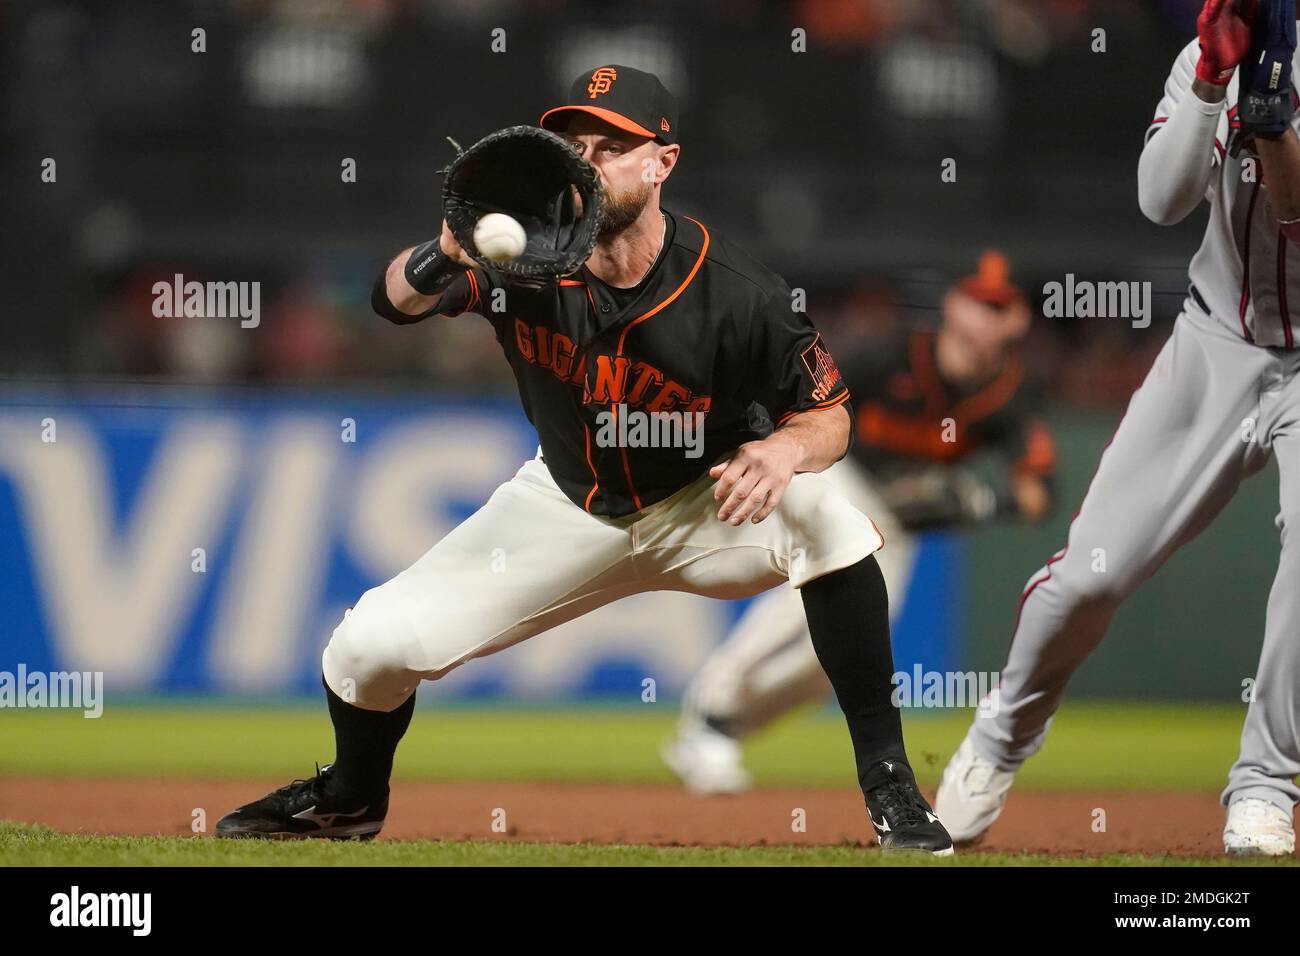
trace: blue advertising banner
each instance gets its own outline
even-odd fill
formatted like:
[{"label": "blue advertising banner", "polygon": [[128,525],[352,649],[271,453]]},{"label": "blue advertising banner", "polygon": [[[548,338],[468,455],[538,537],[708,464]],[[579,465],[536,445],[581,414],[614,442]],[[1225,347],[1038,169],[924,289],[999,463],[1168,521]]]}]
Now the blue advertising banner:
[{"label": "blue advertising banner", "polygon": [[[255,391],[219,392],[155,388],[3,392],[0,405],[0,669],[103,671],[108,692],[273,695],[318,693],[320,654],[337,622],[362,592],[402,570],[481,504],[536,451],[536,436],[514,401]],[[490,658],[474,661],[439,682],[440,694],[537,698],[637,696],[650,676],[663,696],[678,693],[744,605],[661,592],[627,599]],[[957,542],[941,535],[923,538],[911,586],[895,628],[897,669],[946,670],[957,646],[961,564]]]}]

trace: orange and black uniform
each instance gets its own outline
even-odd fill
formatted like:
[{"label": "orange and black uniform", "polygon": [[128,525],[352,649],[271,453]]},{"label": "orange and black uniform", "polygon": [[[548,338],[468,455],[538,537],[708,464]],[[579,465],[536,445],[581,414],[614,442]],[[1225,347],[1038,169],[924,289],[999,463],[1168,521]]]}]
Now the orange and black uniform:
[{"label": "orange and black uniform", "polygon": [[[763,438],[792,414],[844,404],[850,396],[836,366],[807,316],[792,310],[791,291],[783,279],[693,218],[667,213],[664,246],[645,278],[634,289],[613,289],[583,267],[578,273],[537,291],[507,286],[491,270],[476,268],[457,278],[444,292],[437,311],[450,316],[474,310],[489,320],[514,372],[524,410],[539,434],[543,458],[555,481],[573,502],[596,516],[625,516],[670,496],[706,472],[716,460],[743,443]],[[600,447],[597,441],[599,413],[632,413],[703,413],[703,453],[694,459],[673,447]]]},{"label": "orange and black uniform", "polygon": [[961,462],[978,452],[992,450],[1005,455],[1014,473],[1049,479],[1055,469],[1055,448],[1049,430],[1040,417],[1042,401],[1038,387],[1027,379],[1021,358],[1013,354],[995,378],[975,388],[962,388],[942,380],[935,354],[936,335],[932,332],[917,331],[895,335],[847,358],[842,371],[854,394],[854,441],[851,453],[853,460],[874,474],[890,476],[920,467]]},{"label": "orange and black uniform", "polygon": [[[695,219],[664,213],[664,244],[642,282],[627,291],[610,288],[587,269],[537,289],[506,285],[490,268],[475,268],[449,279],[445,258],[424,244],[408,278],[439,295],[437,311],[452,315],[471,310],[487,317],[514,372],[524,410],[538,432],[546,471],[575,507],[605,519],[633,515],[694,484],[705,489],[709,467],[744,443],[763,438],[794,414],[845,404],[850,396],[835,363],[783,280]],[[951,851],[951,841],[921,796],[906,762],[899,709],[892,700],[888,594],[874,556],[881,538],[859,521],[847,531],[858,559],[800,582],[800,591],[814,648],[845,714],[867,808],[885,821],[878,833],[892,845]],[[566,131],[570,113],[583,112],[623,131],[675,146],[678,133],[676,102],[654,75],[617,64],[603,64],[577,77],[566,102],[542,114],[542,126]],[[356,796],[382,790],[410,710],[377,715],[331,698],[337,749]],[[665,430],[655,414],[701,417],[702,441],[685,447],[636,446],[608,421],[657,422],[658,439]],[[828,482],[803,481],[815,506],[834,505],[841,520],[859,518]],[[814,541],[842,527],[810,519],[797,528],[778,522],[779,530]],[[377,312],[396,322],[417,321],[395,310],[382,275],[372,298]],[[679,519],[691,530],[714,515],[687,496]],[[744,564],[753,585],[770,577],[777,562]],[[677,438],[685,438],[682,419],[667,422]],[[571,520],[588,532],[586,516],[575,509]],[[653,584],[620,561],[643,587]],[[553,561],[560,566],[572,556],[559,551]],[[470,656],[489,645],[473,645]]]}]

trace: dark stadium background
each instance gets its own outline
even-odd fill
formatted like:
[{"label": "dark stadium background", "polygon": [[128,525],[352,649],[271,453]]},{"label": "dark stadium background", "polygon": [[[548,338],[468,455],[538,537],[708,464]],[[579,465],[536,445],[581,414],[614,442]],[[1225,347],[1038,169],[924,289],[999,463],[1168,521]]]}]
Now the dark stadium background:
[{"label": "dark stadium background", "polygon": [[[809,312],[837,348],[854,347],[902,323],[932,324],[944,285],[972,269],[983,248],[1004,249],[1033,299],[1068,273],[1093,280],[1153,282],[1156,321],[1143,331],[1120,319],[1037,319],[1028,354],[1050,397],[1062,455],[1061,504],[1044,527],[993,529],[964,538],[959,610],[966,667],[1000,667],[1020,585],[1058,546],[1106,437],[1166,336],[1186,289],[1186,265],[1204,227],[1203,210],[1177,228],[1158,228],[1142,218],[1136,202],[1136,158],[1171,60],[1193,34],[1198,1],[1181,0],[848,0],[586,3],[561,0],[240,2],[13,0],[0,5],[0,378],[0,411],[30,409],[33,390],[67,404],[127,388],[165,406],[182,386],[269,404],[290,395],[401,394],[401,400],[512,394],[512,381],[486,324],[467,319],[398,330],[370,313],[369,284],[390,253],[436,233],[441,168],[453,156],[448,135],[465,144],[500,126],[533,121],[582,69],[607,61],[657,70],[682,103],[683,158],[665,193],[668,208],[706,217],[808,293]],[[1252,674],[1275,556],[1273,478],[1256,478],[1223,521],[1122,611],[1110,640],[1077,678],[1082,694],[1234,698],[1240,677]],[[253,334],[228,323],[153,318],[151,284],[172,277],[262,282],[262,324]],[[43,158],[57,157],[57,184],[39,181]],[[806,29],[808,53],[790,52],[794,28]],[[944,158],[957,160],[957,182],[939,181]],[[343,159],[356,159],[357,182],[341,182]],[[193,29],[206,30],[206,53],[191,52]],[[505,30],[505,52],[492,51],[495,29]],[[12,578],[0,591],[19,607]]]}]

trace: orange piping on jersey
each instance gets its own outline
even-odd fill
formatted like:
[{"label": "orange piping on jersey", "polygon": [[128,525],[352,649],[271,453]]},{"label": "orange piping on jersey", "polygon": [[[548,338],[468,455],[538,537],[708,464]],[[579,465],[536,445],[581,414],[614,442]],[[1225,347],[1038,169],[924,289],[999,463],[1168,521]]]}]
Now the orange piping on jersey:
[{"label": "orange piping on jersey", "polygon": [[788,412],[780,418],[776,424],[778,427],[786,422],[793,416],[810,412],[828,410],[844,403],[850,398],[850,393],[845,389],[843,393],[837,398],[827,400],[804,410]]},{"label": "orange piping on jersey", "polygon": [[563,278],[559,280],[559,284],[561,287],[570,286],[584,286],[587,284],[579,280]]},{"label": "orange piping on jersey", "polygon": [[882,448],[910,457],[942,462],[959,460],[974,450],[970,443],[964,440],[964,432],[959,431],[954,442],[945,442],[939,430],[935,428],[932,419],[897,415],[882,405],[867,402],[859,408],[855,425],[856,433],[860,442],[871,447]]},{"label": "orange piping on jersey", "polygon": [[957,403],[950,411],[950,415],[959,425],[967,425],[991,414],[1001,408],[1013,397],[1023,378],[1023,366],[1018,359],[1012,358],[995,381],[974,395]]},{"label": "orange piping on jersey", "polygon": [[590,449],[591,439],[589,428],[584,421],[585,450],[586,459],[593,476],[593,484],[584,502],[584,509],[591,514],[591,501],[598,488],[598,475],[592,462]]},{"label": "orange piping on jersey", "polygon": [[466,307],[465,311],[472,310],[479,301],[480,295],[478,284],[475,276],[473,270],[468,270],[466,274],[471,287],[471,294],[469,303]]},{"label": "orange piping on jersey", "polygon": [[911,342],[911,364],[913,372],[926,397],[926,406],[923,417],[932,417],[942,412],[962,425],[968,425],[995,412],[1009,401],[1019,387],[1023,376],[1023,366],[1017,358],[1010,359],[996,379],[978,392],[949,407],[933,355],[926,340],[934,341],[932,336],[918,332],[913,335]]},{"label": "orange piping on jersey", "polygon": [[[635,326],[656,314],[670,304],[686,289],[696,276],[706,256],[710,243],[710,236],[705,226],[691,217],[683,217],[694,223],[701,229],[704,239],[701,249],[696,260],[687,276],[669,296],[625,326],[619,337],[616,352],[616,358],[624,358],[623,351],[627,334]],[[634,502],[640,511],[642,505],[630,472],[630,467],[625,448],[620,449],[625,476]],[[591,303],[594,312],[595,304],[592,299]],[[588,288],[589,301],[592,293]]]},{"label": "orange piping on jersey", "polygon": [[620,451],[625,475],[635,506],[638,511],[644,507],[631,478],[629,462],[627,457],[626,448],[620,448]]},{"label": "orange piping on jersey", "polygon": [[993,383],[946,411],[946,415],[959,424],[960,428],[955,441],[944,441],[942,435],[935,429],[933,416],[926,413],[916,416],[896,413],[881,404],[866,402],[859,408],[855,428],[859,440],[865,444],[888,449],[907,456],[924,458],[934,461],[955,461],[973,452],[974,448],[964,437],[969,426],[1001,408],[1014,396],[1023,376],[1023,367],[1019,360],[1012,360]]},{"label": "orange piping on jersey", "polygon": [[632,328],[661,311],[681,294],[694,279],[706,256],[710,243],[710,236],[705,226],[696,220],[688,216],[682,216],[701,228],[704,239],[699,255],[688,275],[677,288],[665,299],[627,325],[620,334],[616,355],[622,356],[626,336]]},{"label": "orange piping on jersey", "polygon": [[[638,511],[642,509],[643,505],[636,490],[631,477],[629,461],[627,455],[627,451],[625,446],[620,446],[620,454],[625,475],[635,506]],[[614,429],[616,436],[618,432],[617,413],[618,404],[611,405],[611,413],[613,417]]]}]

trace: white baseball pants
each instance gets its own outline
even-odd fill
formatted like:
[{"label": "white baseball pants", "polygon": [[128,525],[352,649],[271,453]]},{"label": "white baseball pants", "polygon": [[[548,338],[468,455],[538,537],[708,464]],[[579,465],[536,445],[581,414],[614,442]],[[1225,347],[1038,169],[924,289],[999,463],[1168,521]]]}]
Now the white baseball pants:
[{"label": "white baseball pants", "polygon": [[[727,720],[730,731],[742,736],[754,732],[789,711],[808,702],[827,699],[833,689],[814,651],[800,595],[793,587],[779,586],[754,600],[724,640],[705,661],[684,696],[684,714],[689,720],[710,717]],[[914,564],[915,544],[871,486],[865,471],[845,459],[822,474],[856,508],[871,517],[888,545],[875,554],[890,597],[891,623],[902,605]]]},{"label": "white baseball pants", "polygon": [[872,522],[840,495],[822,474],[796,474],[776,510],[764,522],[734,527],[716,518],[720,505],[711,495],[717,481],[706,474],[671,497],[624,518],[604,519],[590,515],[566,498],[538,455],[495,491],[486,504],[397,577],[365,593],[336,628],[322,658],[325,680],[338,696],[368,710],[391,711],[402,703],[423,679],[437,679],[469,659],[494,653],[625,596],[653,590],[674,590],[727,599],[747,597],[789,580],[796,588],[824,574],[855,564],[882,547],[882,539]]}]

